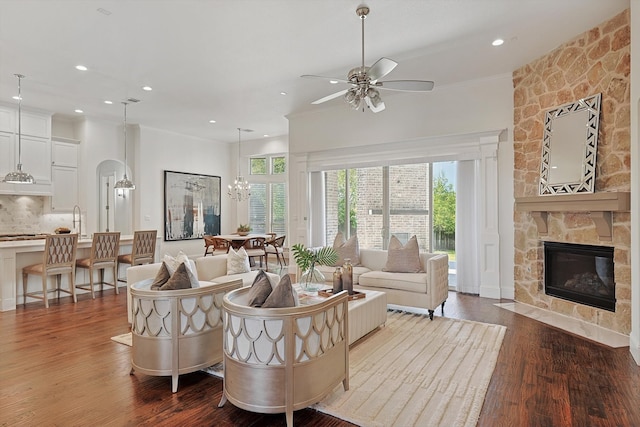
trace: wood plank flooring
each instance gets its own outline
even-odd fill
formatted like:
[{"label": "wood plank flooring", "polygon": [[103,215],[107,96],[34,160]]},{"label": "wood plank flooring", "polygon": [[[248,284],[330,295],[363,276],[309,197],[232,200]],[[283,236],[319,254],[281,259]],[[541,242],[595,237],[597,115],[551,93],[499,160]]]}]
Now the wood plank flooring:
[{"label": "wood plank flooring", "polygon": [[[92,301],[88,295],[81,295],[76,305],[68,298],[52,301],[48,310],[39,302],[19,306],[16,311],[0,313],[0,426],[254,426],[285,426],[285,418],[283,414],[263,415],[240,410],[228,402],[222,409],[216,408],[221,396],[222,380],[200,372],[180,376],[178,393],[171,393],[171,377],[153,377],[140,374],[130,375],[130,347],[113,342],[108,338],[128,331],[125,294],[115,295],[111,288]],[[629,354],[628,348],[612,349],[571,335],[493,305],[496,301],[451,292],[445,307],[445,316],[502,324],[508,328],[478,425],[485,426],[640,426],[640,369]],[[306,409],[294,413],[295,426],[348,426],[352,424]]]}]

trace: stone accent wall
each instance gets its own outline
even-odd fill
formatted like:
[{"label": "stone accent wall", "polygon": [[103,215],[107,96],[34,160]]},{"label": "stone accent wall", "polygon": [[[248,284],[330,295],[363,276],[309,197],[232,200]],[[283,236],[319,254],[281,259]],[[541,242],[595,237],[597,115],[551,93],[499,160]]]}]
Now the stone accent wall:
[{"label": "stone accent wall", "polygon": [[[544,112],[550,109],[598,93],[603,93],[597,155],[595,191],[630,191],[630,19],[628,10],[559,47],[545,56],[514,71],[514,197],[536,196],[538,192],[543,131]],[[631,280],[630,241],[630,213],[613,213],[613,241],[602,243],[588,214],[567,212],[549,213],[548,222],[549,236],[539,236],[535,225],[529,213],[514,212],[515,234],[515,297],[517,301],[569,315],[629,335],[631,322],[630,307]],[[617,304],[615,313],[586,306],[544,295],[543,260],[542,239],[552,241],[610,246],[615,246],[614,255]]]}]

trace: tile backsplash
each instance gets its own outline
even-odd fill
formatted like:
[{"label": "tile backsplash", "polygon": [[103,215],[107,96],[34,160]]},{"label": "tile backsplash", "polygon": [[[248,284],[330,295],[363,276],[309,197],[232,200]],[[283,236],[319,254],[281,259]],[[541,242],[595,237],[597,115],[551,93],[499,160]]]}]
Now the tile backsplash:
[{"label": "tile backsplash", "polygon": [[45,203],[49,202],[48,197],[37,196],[0,195],[0,234],[7,233],[23,233],[27,234],[42,233],[53,233],[57,227],[67,227],[72,229],[72,213],[55,214],[45,212]]}]

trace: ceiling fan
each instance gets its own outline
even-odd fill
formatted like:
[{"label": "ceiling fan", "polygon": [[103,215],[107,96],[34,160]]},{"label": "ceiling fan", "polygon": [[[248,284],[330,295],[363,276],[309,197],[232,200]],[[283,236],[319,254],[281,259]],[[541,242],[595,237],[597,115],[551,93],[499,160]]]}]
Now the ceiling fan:
[{"label": "ceiling fan", "polygon": [[349,84],[351,87],[324,97],[312,102],[312,104],[320,104],[344,95],[345,101],[354,109],[364,109],[364,104],[375,113],[385,110],[385,105],[380,96],[378,89],[409,92],[427,92],[432,90],[434,86],[434,81],[412,80],[398,80],[382,81],[378,80],[389,74],[399,63],[383,56],[370,67],[364,66],[364,21],[370,10],[366,5],[360,5],[356,10],[357,16],[361,18],[362,32],[362,65],[350,70],[347,75],[347,80],[343,79],[312,75],[304,75],[300,77],[327,80],[334,84],[338,83]]}]

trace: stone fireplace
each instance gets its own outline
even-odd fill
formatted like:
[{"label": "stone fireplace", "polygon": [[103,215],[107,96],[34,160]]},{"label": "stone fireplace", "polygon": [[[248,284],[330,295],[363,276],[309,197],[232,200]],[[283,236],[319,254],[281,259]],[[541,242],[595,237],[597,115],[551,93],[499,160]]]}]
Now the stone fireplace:
[{"label": "stone fireplace", "polygon": [[582,304],[615,312],[615,288],[613,248],[605,246],[582,245],[554,242],[544,242],[544,282],[545,294]]},{"label": "stone fireplace", "polygon": [[[514,91],[514,195],[516,202],[514,211],[515,243],[514,295],[516,301],[579,319],[628,335],[631,328],[631,259],[629,198],[631,169],[630,146],[630,23],[628,10],[565,43],[541,58],[514,71],[513,75]],[[594,193],[538,196],[545,111],[550,109],[598,93],[602,93],[602,103],[596,161],[596,177]],[[610,248],[615,282],[614,301],[604,308],[568,300],[562,295],[548,294],[545,290],[544,242],[554,242]]]}]

